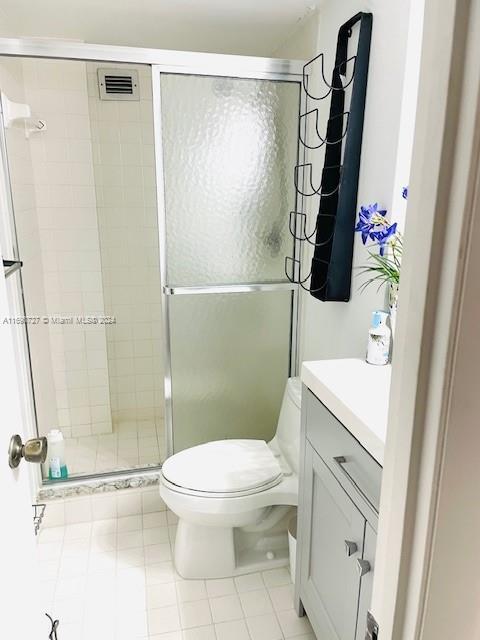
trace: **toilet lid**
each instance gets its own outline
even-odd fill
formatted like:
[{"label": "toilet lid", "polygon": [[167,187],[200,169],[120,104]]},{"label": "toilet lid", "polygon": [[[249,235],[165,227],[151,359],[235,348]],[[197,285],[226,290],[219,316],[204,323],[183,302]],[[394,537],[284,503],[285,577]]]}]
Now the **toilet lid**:
[{"label": "toilet lid", "polygon": [[213,493],[231,493],[252,490],[281,479],[282,475],[279,463],[265,441],[244,439],[215,441],[190,448],[173,455],[164,462],[162,468],[162,473],[166,480],[182,488],[197,491]]}]

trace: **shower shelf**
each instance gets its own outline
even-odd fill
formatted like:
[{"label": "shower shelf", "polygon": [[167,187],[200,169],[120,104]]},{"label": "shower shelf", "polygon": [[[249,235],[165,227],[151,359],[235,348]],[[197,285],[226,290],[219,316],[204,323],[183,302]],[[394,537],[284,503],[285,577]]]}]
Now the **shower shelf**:
[{"label": "shower shelf", "polygon": [[34,512],[33,519],[35,535],[38,535],[39,530],[44,516],[45,515],[46,505],[45,503],[38,503],[32,505]]},{"label": "shower shelf", "polygon": [[[292,236],[298,242],[313,246],[312,264],[308,275],[302,274],[301,261],[298,256],[286,256],[285,261],[285,274],[289,281],[299,285],[317,299],[324,301],[348,301],[350,297],[354,231],[364,114],[372,24],[372,14],[360,12],[339,27],[335,59],[331,82],[325,78],[324,54],[320,53],[304,65],[302,81],[305,108],[299,119],[298,137],[299,147],[315,152],[324,147],[323,165],[318,181],[314,176],[315,161],[308,162],[305,158],[294,166],[294,183],[297,196],[296,210],[290,213],[289,228]],[[315,224],[307,230],[308,217],[302,206],[316,196],[320,197]],[[330,98],[330,107],[324,136],[319,127],[320,107],[326,98]],[[312,69],[320,69],[319,76],[325,90],[314,93],[309,86]],[[349,42],[357,25],[359,26],[357,46],[354,55],[349,55]],[[348,109],[345,104],[347,91],[350,86]],[[317,139],[309,141],[308,129]],[[310,101],[319,106],[310,106]],[[313,121],[313,126],[309,127],[309,122]]]}]

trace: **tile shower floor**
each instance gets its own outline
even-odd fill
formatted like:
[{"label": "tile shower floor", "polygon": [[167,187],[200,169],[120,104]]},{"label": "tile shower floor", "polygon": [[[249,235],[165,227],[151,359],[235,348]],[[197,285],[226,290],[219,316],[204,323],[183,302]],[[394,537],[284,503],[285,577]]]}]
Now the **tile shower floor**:
[{"label": "tile shower floor", "polygon": [[315,640],[307,619],[297,617],[293,608],[293,589],[287,569],[279,569],[242,576],[234,579],[206,580],[183,580],[176,572],[172,563],[172,546],[176,528],[174,515],[167,510],[115,519],[69,525],[44,529],[40,534],[38,547],[40,556],[42,581],[41,590],[45,610],[60,619],[59,638],[66,640],[278,640],[293,638],[300,640]]},{"label": "tile shower floor", "polygon": [[163,420],[151,421],[143,420],[124,422],[114,426],[113,433],[72,438],[65,438],[67,463],[70,476],[77,476],[146,467],[159,465],[165,457],[165,432]]}]

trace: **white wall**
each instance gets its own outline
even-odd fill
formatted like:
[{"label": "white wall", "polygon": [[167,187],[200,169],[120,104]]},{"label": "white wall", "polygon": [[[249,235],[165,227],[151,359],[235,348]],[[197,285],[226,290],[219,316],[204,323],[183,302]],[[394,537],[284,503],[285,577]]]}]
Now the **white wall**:
[{"label": "white wall", "polygon": [[[373,27],[358,195],[357,212],[360,205],[377,201],[390,211],[393,200],[406,50],[409,9],[409,2],[398,3],[370,0],[366,2],[325,0],[321,5],[318,12],[309,19],[275,55],[279,57],[307,57],[324,51],[326,76],[329,77],[335,54],[337,33],[340,25],[360,10],[373,12]],[[303,294],[302,309],[301,356],[302,360],[347,357],[364,357],[368,330],[372,310],[385,307],[385,294],[371,288],[360,294],[359,287],[363,281],[356,272],[365,262],[367,254],[358,236],[355,243],[351,301],[347,303],[319,302],[307,293]],[[309,211],[311,228],[315,222],[315,202]],[[310,269],[311,250],[305,257],[305,273]],[[315,45],[310,35],[314,24],[318,25]]]}]

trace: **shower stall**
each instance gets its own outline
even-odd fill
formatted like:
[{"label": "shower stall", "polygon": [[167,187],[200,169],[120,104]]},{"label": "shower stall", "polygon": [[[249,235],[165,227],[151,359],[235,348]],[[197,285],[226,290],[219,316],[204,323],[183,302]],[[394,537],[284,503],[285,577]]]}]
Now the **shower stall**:
[{"label": "shower stall", "polygon": [[[298,289],[284,277],[284,259],[295,245],[288,228],[289,212],[296,209],[292,172],[296,164],[302,72],[301,62],[68,44],[23,44],[10,51],[1,44],[0,81],[3,120],[1,130],[2,169],[5,188],[2,254],[24,264],[7,278],[16,315],[27,320],[11,324],[25,363],[24,385],[31,409],[24,417],[41,436],[56,428],[64,433],[70,478],[138,472],[159,467],[167,454],[210,440],[240,437],[270,438],[274,433],[286,377],[297,372]],[[28,105],[32,116],[6,120],[7,101]],[[42,482],[52,482],[45,468]]]}]

